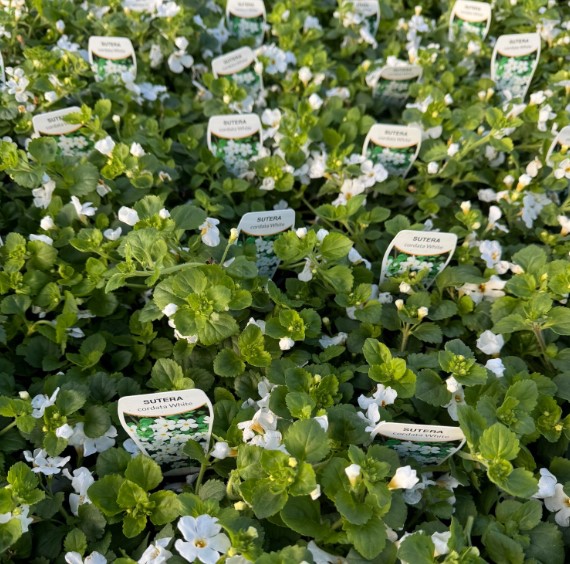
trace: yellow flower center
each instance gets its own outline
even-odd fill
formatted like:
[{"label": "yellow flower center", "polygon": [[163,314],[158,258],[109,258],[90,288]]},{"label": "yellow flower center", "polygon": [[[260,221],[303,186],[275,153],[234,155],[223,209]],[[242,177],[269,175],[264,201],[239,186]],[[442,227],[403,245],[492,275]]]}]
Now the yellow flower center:
[{"label": "yellow flower center", "polygon": [[208,545],[207,544],[203,539],[196,539],[194,542],[195,547],[200,548],[204,548]]}]

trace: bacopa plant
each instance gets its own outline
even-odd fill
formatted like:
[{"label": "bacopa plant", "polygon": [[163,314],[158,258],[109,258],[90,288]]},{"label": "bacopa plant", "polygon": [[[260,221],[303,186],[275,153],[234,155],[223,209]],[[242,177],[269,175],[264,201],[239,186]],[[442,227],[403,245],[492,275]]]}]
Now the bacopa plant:
[{"label": "bacopa plant", "polygon": [[[473,21],[462,19],[461,0],[379,1],[252,0],[245,9],[238,1],[0,1],[0,52],[4,61],[0,92],[0,562],[273,564],[324,563],[563,563],[570,540],[570,308],[570,155],[570,69],[570,7],[554,0],[494,0],[490,25],[480,4],[469,3]],[[212,60],[250,46],[249,67],[213,72]],[[392,240],[400,233],[422,232],[420,245],[438,245],[440,233],[456,242],[454,248],[406,247]],[[266,213],[261,234],[239,222],[249,212]],[[139,396],[140,411],[118,410],[118,400]],[[387,142],[388,125],[418,136]],[[209,120],[231,115],[227,129],[222,118],[212,136]],[[201,404],[184,399],[190,390],[204,395]],[[261,124],[242,135],[242,122]],[[296,224],[284,223],[284,214],[294,214]]]}]

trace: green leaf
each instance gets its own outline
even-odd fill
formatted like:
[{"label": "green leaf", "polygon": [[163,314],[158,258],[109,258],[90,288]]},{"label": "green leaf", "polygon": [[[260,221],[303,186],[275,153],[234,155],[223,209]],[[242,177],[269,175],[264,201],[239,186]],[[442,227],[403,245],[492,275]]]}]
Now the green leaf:
[{"label": "green leaf", "polygon": [[111,425],[111,419],[107,410],[101,406],[92,405],[86,409],[84,423],[84,432],[87,437],[94,438],[100,437],[107,432]]},{"label": "green leaf", "polygon": [[98,454],[96,464],[96,470],[97,474],[100,478],[106,475],[115,473],[116,474],[123,474],[126,468],[131,459],[131,457],[126,451],[121,448],[112,448]]},{"label": "green leaf", "polygon": [[339,233],[330,233],[325,236],[320,246],[320,252],[323,258],[330,260],[338,260],[348,255],[348,254],[354,243],[347,237]]},{"label": "green leaf", "polygon": [[286,395],[285,400],[287,406],[293,418],[302,419],[310,419],[313,410],[316,406],[316,402],[312,399],[310,395],[304,392],[292,392]]},{"label": "green leaf", "polygon": [[334,501],[337,508],[340,513],[349,523],[357,525],[363,525],[372,517],[372,510],[368,505],[356,500],[352,494],[344,489],[340,489],[337,493]]},{"label": "green leaf", "polygon": [[234,378],[242,374],[245,370],[245,364],[233,350],[227,348],[220,351],[216,356],[213,365],[214,371],[218,376]]},{"label": "green leaf", "polygon": [[182,509],[182,505],[177,496],[174,492],[162,490],[154,493],[149,496],[150,502],[155,504],[150,515],[151,522],[156,525],[164,525],[173,521],[180,516]]},{"label": "green leaf", "polygon": [[127,509],[139,507],[143,507],[148,501],[148,497],[146,491],[137,484],[127,479],[123,481],[118,491],[117,500],[118,505],[123,509]]},{"label": "green leaf", "polygon": [[464,433],[469,444],[476,448],[478,447],[482,435],[487,428],[487,420],[471,406],[467,405],[460,405],[458,408],[458,417],[461,429]]},{"label": "green leaf", "polygon": [[141,487],[146,491],[150,491],[158,486],[162,480],[162,473],[158,464],[153,460],[147,456],[140,454],[133,458],[128,464],[125,473],[125,477]]},{"label": "green leaf", "polygon": [[72,529],[67,535],[64,542],[64,548],[66,552],[78,552],[83,555],[87,549],[87,539],[83,531],[79,529]]},{"label": "green leaf", "polygon": [[273,482],[267,478],[259,480],[247,480],[240,485],[240,490],[243,497],[252,507],[257,518],[261,519],[269,517],[277,513],[282,510],[288,499],[288,494],[284,491],[275,491]]},{"label": "green leaf", "polygon": [[298,497],[290,497],[285,506],[281,511],[280,515],[284,523],[291,529],[304,536],[309,536],[318,539],[329,534],[329,528],[321,523],[320,505],[318,501],[314,501],[308,496],[300,496]]},{"label": "green leaf", "polygon": [[436,561],[434,557],[435,547],[430,537],[422,533],[414,533],[403,540],[398,550],[398,558],[405,562],[423,564],[428,564]]},{"label": "green leaf", "polygon": [[564,545],[562,533],[559,527],[552,523],[541,522],[533,529],[529,531],[530,541],[529,545],[525,551],[526,558],[530,561],[534,560],[538,562],[543,562],[546,554],[548,564],[565,564]]},{"label": "green leaf", "polygon": [[151,372],[151,378],[148,383],[149,387],[163,391],[169,391],[189,389],[194,388],[194,382],[189,378],[185,377],[181,366],[175,361],[171,359],[161,358],[154,365]]},{"label": "green leaf", "polygon": [[134,515],[126,515],[123,520],[123,524],[122,529],[125,537],[129,538],[133,538],[140,534],[145,528],[147,523],[147,519],[146,516]]},{"label": "green leaf", "polygon": [[94,505],[100,509],[106,516],[112,516],[120,513],[122,509],[117,502],[118,493],[121,486],[125,480],[121,476],[114,474],[110,474],[98,480],[88,488],[88,495]]},{"label": "green leaf", "polygon": [[22,535],[22,530],[20,520],[16,518],[14,518],[4,523],[0,523],[0,554],[5,553]]},{"label": "green leaf", "polygon": [[[372,517],[365,525],[359,525],[345,524],[344,528],[347,534],[347,538],[354,546],[357,551],[365,558],[370,560],[375,558],[384,548],[386,544],[386,529],[384,524],[380,518],[376,517]],[[409,560],[409,562],[420,562],[417,560]]]},{"label": "green leaf", "polygon": [[545,266],[547,261],[547,257],[545,251],[540,247],[536,245],[530,245],[519,251],[513,255],[512,260],[515,264],[520,265],[526,273],[532,274],[539,277],[544,273]]},{"label": "green leaf", "polygon": [[451,394],[448,390],[445,384],[436,372],[430,369],[424,369],[419,372],[416,384],[416,397],[429,404],[438,407],[447,404],[451,398]]},{"label": "green leaf", "polygon": [[538,491],[538,483],[531,472],[522,468],[515,468],[505,480],[501,481],[498,485],[511,495],[522,498],[529,498]]},{"label": "green leaf", "polygon": [[495,562],[499,562],[507,564],[522,564],[524,561],[524,553],[520,544],[516,541],[501,533],[494,528],[489,528],[484,532],[482,539],[485,546],[489,554]]},{"label": "green leaf", "polygon": [[500,423],[496,423],[485,430],[482,434],[480,440],[479,449],[481,453],[486,459],[491,460],[501,459],[504,460],[512,460],[517,456],[520,446],[520,444],[516,434]]},{"label": "green leaf", "polygon": [[435,344],[441,343],[443,339],[442,331],[438,325],[434,323],[426,323],[424,322],[417,328],[412,332],[413,336],[422,341]]},{"label": "green leaf", "polygon": [[557,334],[566,336],[570,335],[570,309],[567,307],[555,307],[547,314],[547,327]]},{"label": "green leaf", "polygon": [[238,339],[238,345],[241,357],[248,363],[253,366],[260,367],[268,367],[271,363],[271,355],[264,349],[264,336],[259,327],[254,324],[249,324],[242,332]]},{"label": "green leaf", "polygon": [[191,460],[196,460],[202,464],[207,461],[206,455],[202,446],[195,440],[190,439],[185,442],[183,449],[184,454],[186,454]]},{"label": "green leaf", "polygon": [[288,452],[293,456],[299,459],[312,463],[318,462],[325,458],[330,449],[327,435],[318,422],[312,419],[297,421],[290,426],[285,433],[284,442]]}]

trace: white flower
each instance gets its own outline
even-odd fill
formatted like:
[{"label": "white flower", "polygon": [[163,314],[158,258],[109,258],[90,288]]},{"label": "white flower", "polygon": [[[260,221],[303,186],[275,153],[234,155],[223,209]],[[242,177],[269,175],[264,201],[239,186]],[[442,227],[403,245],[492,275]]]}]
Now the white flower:
[{"label": "white flower", "polygon": [[187,516],[181,517],[178,523],[178,528],[181,532],[186,542],[179,539],[175,543],[176,550],[188,561],[193,562],[197,559],[205,564],[215,564],[219,559],[221,555],[226,553],[232,545],[227,535],[221,532],[221,527],[218,523],[218,519],[206,514],[197,517]]},{"label": "white flower", "polygon": [[454,421],[458,421],[458,406],[465,404],[463,387],[460,385],[454,377],[449,377],[446,381],[446,386],[448,390],[452,395],[450,402],[442,407],[447,409],[450,416]]},{"label": "white flower", "polygon": [[22,533],[26,533],[29,529],[29,525],[33,522],[33,518],[28,517],[29,511],[29,505],[23,505],[20,507],[15,509],[11,512],[0,514],[0,524],[4,524],[8,522],[13,519],[18,519],[21,527]]},{"label": "white flower", "polygon": [[397,397],[397,392],[390,387],[386,387],[382,384],[377,384],[377,388],[371,398],[369,398],[361,394],[358,399],[358,404],[361,409],[368,409],[370,405],[375,404],[379,407],[385,407],[394,403]]},{"label": "white flower", "polygon": [[294,340],[288,337],[284,337],[279,340],[279,346],[281,350],[286,351],[284,350],[289,350],[294,346],[295,342]]},{"label": "white flower", "polygon": [[98,208],[94,208],[92,202],[87,202],[83,204],[80,201],[76,196],[71,196],[71,202],[75,209],[77,215],[80,220],[84,220],[85,216],[94,216]]},{"label": "white flower", "polygon": [[447,153],[449,157],[453,157],[454,156],[459,152],[460,146],[458,143],[451,143],[448,148]]},{"label": "white flower", "polygon": [[56,429],[56,436],[67,440],[68,439],[73,435],[73,427],[66,423]]},{"label": "white flower", "polygon": [[34,197],[34,207],[46,209],[50,205],[51,201],[52,195],[56,187],[55,181],[51,180],[49,176],[45,175],[43,179],[43,183],[41,188],[37,188],[32,190],[32,194]]},{"label": "white flower", "polygon": [[278,109],[271,109],[267,108],[262,112],[261,120],[263,124],[275,129],[279,127],[282,117],[281,111]]},{"label": "white flower", "polygon": [[488,282],[481,284],[465,284],[459,288],[460,293],[469,295],[475,304],[479,304],[485,297],[491,301],[504,296],[505,294],[503,290],[506,284],[506,281],[501,280],[498,276],[494,275],[490,277]]},{"label": "white flower", "polygon": [[555,496],[555,487],[557,483],[557,479],[549,470],[545,468],[540,468],[540,474],[541,476],[538,483],[538,492],[531,497],[538,499],[542,499],[549,498]]},{"label": "white flower", "polygon": [[218,219],[212,218],[206,218],[206,220],[199,226],[202,242],[208,246],[212,247],[216,247],[220,242],[220,235],[219,230],[216,226],[220,223]]},{"label": "white flower", "polygon": [[555,178],[560,179],[565,178],[570,180],[570,159],[566,158],[561,161],[558,166],[554,171]]},{"label": "white flower", "polygon": [[417,472],[408,465],[404,467],[399,467],[391,480],[388,484],[388,488],[391,490],[396,489],[409,489],[419,482],[419,478],[417,476]]},{"label": "white flower", "polygon": [[481,257],[486,263],[487,268],[493,268],[501,259],[502,249],[500,243],[496,241],[485,240],[480,243],[479,250],[481,254]]},{"label": "white flower", "polygon": [[433,161],[428,164],[427,170],[429,174],[435,174],[438,172],[439,168],[439,166],[437,162],[436,162]]},{"label": "white flower", "polygon": [[503,336],[494,334],[491,330],[485,330],[479,337],[476,343],[477,348],[486,354],[491,355],[495,355],[499,353],[504,345],[505,341]]},{"label": "white flower", "polygon": [[31,405],[33,409],[32,413],[32,417],[38,419],[43,417],[46,408],[55,405],[56,399],[60,389],[58,386],[50,397],[44,394],[40,394],[35,396],[31,401]]},{"label": "white flower", "polygon": [[69,444],[75,447],[83,447],[83,456],[88,456],[97,452],[101,453],[113,447],[115,443],[115,438],[117,435],[117,431],[114,426],[110,426],[108,430],[102,435],[100,437],[94,438],[87,437],[84,432],[84,426],[83,422],[78,422],[74,428],[74,434],[69,440]]},{"label": "white flower", "polygon": [[135,142],[134,141],[131,145],[130,150],[130,154],[135,157],[141,157],[145,155],[146,154],[144,150],[140,144]]},{"label": "white flower", "polygon": [[561,236],[565,236],[569,234],[570,232],[570,218],[567,217],[563,215],[560,215],[556,217],[559,224],[561,227]]},{"label": "white flower", "polygon": [[63,473],[71,480],[71,484],[76,493],[69,494],[69,503],[73,515],[78,516],[78,510],[80,505],[92,503],[87,494],[87,491],[91,485],[95,482],[91,472],[85,467],[81,467],[74,470],[72,475],[65,469]]},{"label": "white flower", "polygon": [[309,282],[313,277],[312,266],[310,259],[305,259],[305,264],[302,271],[298,274],[298,279],[301,281],[305,282]]},{"label": "white flower", "polygon": [[137,211],[132,208],[127,207],[123,205],[119,210],[118,215],[118,219],[122,222],[130,226],[133,226],[140,221],[139,216]]},{"label": "white flower", "polygon": [[55,224],[51,216],[47,216],[43,217],[40,223],[40,225],[41,229],[46,230],[50,230],[54,228],[55,228]]},{"label": "white flower", "polygon": [[321,488],[320,484],[317,484],[316,488],[312,491],[310,492],[310,496],[313,501],[317,500],[321,495]]},{"label": "white flower", "polygon": [[347,476],[352,487],[354,487],[358,480],[360,476],[361,472],[361,467],[357,464],[352,464],[345,468],[345,473]]},{"label": "white flower", "polygon": [[313,558],[315,564],[347,564],[348,561],[343,557],[328,553],[317,546],[315,542],[311,540],[308,544],[307,548],[310,552]]},{"label": "white flower", "polygon": [[67,564],[107,564],[107,559],[103,555],[96,551],[87,556],[83,559],[79,552],[67,552],[65,555],[65,560]]},{"label": "white flower", "polygon": [[112,153],[115,146],[115,143],[111,137],[108,136],[100,140],[95,143],[95,149],[104,155],[111,157]]},{"label": "white flower", "polygon": [[50,457],[44,449],[35,449],[33,454],[29,451],[24,451],[24,456],[27,461],[33,463],[33,472],[37,473],[41,473],[47,476],[60,473],[63,466],[70,460],[70,456],[64,457]]},{"label": "white flower", "polygon": [[324,102],[322,98],[317,94],[313,93],[308,99],[309,104],[314,111],[318,111],[322,106]]},{"label": "white flower", "polygon": [[300,68],[298,72],[299,78],[305,85],[310,81],[313,75],[311,71],[308,67],[304,66]]},{"label": "white flower", "polygon": [[211,456],[218,459],[224,459],[230,456],[235,456],[236,451],[230,447],[227,442],[222,441],[218,441],[210,453]]},{"label": "white flower", "polygon": [[177,311],[179,306],[173,303],[169,303],[162,309],[162,313],[168,317],[172,317]]},{"label": "white flower", "polygon": [[544,498],[544,503],[547,509],[552,512],[556,512],[555,520],[558,525],[562,527],[568,527],[570,524],[570,498],[564,492],[562,484],[556,483],[554,491],[554,495]]},{"label": "white flower", "polygon": [[489,359],[485,365],[485,369],[486,368],[492,372],[499,378],[503,377],[505,371],[505,367],[500,357],[495,359]]},{"label": "white flower", "polygon": [[417,315],[420,320],[427,316],[429,312],[428,308],[424,306],[421,307],[417,309]]},{"label": "white flower", "polygon": [[40,234],[30,234],[29,236],[29,240],[32,241],[40,241],[46,244],[51,246],[53,243],[53,239],[50,237],[46,235]]},{"label": "white flower", "polygon": [[331,346],[336,346],[345,344],[349,334],[343,332],[339,332],[336,336],[330,337],[324,334],[319,340],[319,344],[325,349]]},{"label": "white flower", "polygon": [[300,239],[304,238],[307,234],[307,229],[306,227],[296,228],[295,232],[298,238]]},{"label": "white flower", "polygon": [[178,50],[173,52],[168,59],[168,65],[171,71],[178,74],[183,72],[185,68],[189,68],[193,65],[194,61],[193,57],[186,52],[189,43],[187,39],[182,37],[175,38],[175,44],[178,48]]},{"label": "white flower", "polygon": [[449,553],[449,548],[448,544],[451,536],[451,531],[446,531],[441,533],[436,532],[431,535],[431,539],[435,547],[434,556],[435,557],[441,556]]},{"label": "white flower", "polygon": [[137,562],[140,564],[164,564],[172,557],[172,553],[165,548],[171,540],[171,537],[166,537],[157,540],[148,546]]},{"label": "white flower", "polygon": [[109,228],[104,231],[103,232],[103,236],[107,239],[111,241],[115,241],[116,240],[120,237],[122,232],[122,229],[123,228],[119,227],[115,229],[114,230]]},{"label": "white flower", "polygon": [[157,68],[162,62],[164,57],[162,52],[160,46],[156,44],[152,44],[149,55],[151,68]]}]

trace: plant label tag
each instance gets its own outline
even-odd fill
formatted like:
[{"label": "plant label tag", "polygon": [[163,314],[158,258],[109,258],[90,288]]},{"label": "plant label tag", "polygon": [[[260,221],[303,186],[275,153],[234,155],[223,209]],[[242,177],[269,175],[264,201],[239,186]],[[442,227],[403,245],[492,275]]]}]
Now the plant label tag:
[{"label": "plant label tag", "polygon": [[457,0],[454,5],[451,11],[448,36],[450,41],[469,35],[473,35],[478,36],[482,41],[486,37],[491,24],[492,14],[492,8],[489,3],[469,0]]},{"label": "plant label tag", "polygon": [[241,40],[253,39],[253,47],[259,47],[263,42],[266,24],[266,10],[263,0],[228,0],[226,7],[226,18],[227,24],[230,34]]},{"label": "plant label tag", "polygon": [[380,69],[378,82],[374,92],[375,96],[380,96],[385,102],[395,105],[402,105],[409,96],[409,88],[411,84],[420,80],[423,70],[421,66],[410,64],[404,64],[396,66],[386,66]]},{"label": "plant label tag", "polygon": [[135,52],[131,40],[124,37],[111,37],[93,36],[89,38],[88,46],[89,60],[97,81],[103,80],[109,76],[118,76],[126,72],[130,73],[135,77],[137,66]]},{"label": "plant label tag", "polygon": [[65,122],[64,117],[81,111],[79,107],[75,106],[55,111],[39,114],[32,117],[32,122],[35,134],[41,136],[52,136],[56,141],[61,155],[66,156],[81,156],[87,153],[92,149],[94,145],[93,141],[80,132],[83,125]]},{"label": "plant label tag", "polygon": [[[363,25],[366,25],[370,34],[374,36],[377,32],[380,21],[380,6],[378,0],[351,0],[349,4],[352,4],[354,12],[363,20]],[[341,4],[347,4],[347,1],[341,0]]]},{"label": "plant label tag", "polygon": [[376,428],[378,435],[382,440],[384,445],[397,452],[401,458],[412,458],[422,465],[439,465],[461,449],[466,441],[465,435],[459,427],[455,427],[435,425],[417,425],[413,423],[380,422]]},{"label": "plant label tag", "polygon": [[540,57],[541,46],[539,33],[502,35],[497,39],[494,49],[491,62],[491,79],[495,81],[498,90],[505,99],[509,99],[509,92],[510,97],[524,99],[530,85]]},{"label": "plant label tag", "polygon": [[372,160],[374,164],[380,163],[384,166],[390,175],[405,177],[419,154],[422,138],[422,133],[420,128],[413,126],[406,126],[375,124],[371,128],[365,140],[362,153],[365,158]]},{"label": "plant label tag", "polygon": [[457,242],[457,236],[452,233],[425,231],[402,230],[394,237],[387,250],[382,261],[380,283],[392,278],[398,282],[421,278],[425,288],[429,287],[441,271],[448,265],[455,250]]},{"label": "plant label tag", "polygon": [[156,4],[156,0],[124,0],[123,3],[123,7],[125,11],[140,12],[146,12],[150,13],[154,11]]},{"label": "plant label tag", "polygon": [[241,219],[238,225],[239,241],[246,255],[255,255],[259,275],[272,279],[281,261],[274,253],[273,246],[274,241],[279,234],[293,228],[295,224],[295,212],[291,209],[246,213]]},{"label": "plant label tag", "polygon": [[255,114],[236,114],[212,116],[208,122],[207,135],[207,142],[209,150],[217,157],[223,160],[228,170],[237,176],[241,176],[249,170],[250,162],[259,156],[262,144],[262,130],[260,118]]},{"label": "plant label tag", "polygon": [[570,146],[570,125],[566,126],[559,131],[552,143],[547,153],[546,158],[546,162],[549,167],[553,168],[555,165],[552,160],[552,155],[556,153],[560,153],[566,155]]},{"label": "plant label tag", "polygon": [[224,77],[228,78],[238,86],[245,89],[248,97],[256,100],[263,88],[262,77],[259,71],[257,70],[258,62],[251,48],[246,46],[213,59],[212,64],[212,71],[215,78]]},{"label": "plant label tag", "polygon": [[209,446],[213,423],[213,409],[210,400],[202,390],[196,389],[127,396],[118,399],[118,415],[122,426],[140,450],[163,467],[166,475],[180,475],[189,473],[188,458],[182,451],[185,443],[191,439],[200,443],[206,452]]}]

